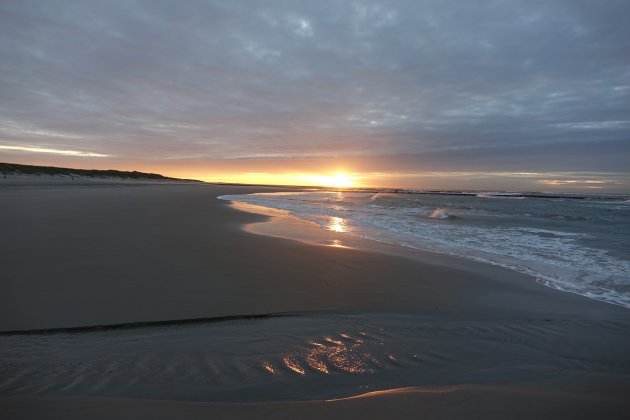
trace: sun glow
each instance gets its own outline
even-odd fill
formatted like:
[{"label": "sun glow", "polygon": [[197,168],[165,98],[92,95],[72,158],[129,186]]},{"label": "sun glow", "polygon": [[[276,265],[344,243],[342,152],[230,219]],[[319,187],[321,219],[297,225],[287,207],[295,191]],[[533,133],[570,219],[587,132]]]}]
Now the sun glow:
[{"label": "sun glow", "polygon": [[286,173],[249,172],[247,173],[225,173],[202,175],[198,175],[178,174],[179,176],[196,179],[200,179],[209,182],[228,182],[247,184],[285,185],[304,186],[316,186],[332,188],[346,188],[355,187],[360,184],[361,177],[355,174],[350,175],[343,172],[338,172],[333,175],[324,175],[309,173],[294,173],[290,172]]},{"label": "sun glow", "polygon": [[330,176],[319,176],[315,178],[316,183],[320,185],[328,187],[340,188],[344,188],[353,187],[354,183],[351,177],[350,177],[344,173],[337,173],[336,175]]}]

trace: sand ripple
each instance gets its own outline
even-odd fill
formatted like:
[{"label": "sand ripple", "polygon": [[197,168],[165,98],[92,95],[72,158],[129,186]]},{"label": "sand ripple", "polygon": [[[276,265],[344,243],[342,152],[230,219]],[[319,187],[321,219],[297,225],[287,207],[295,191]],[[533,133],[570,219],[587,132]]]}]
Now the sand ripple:
[{"label": "sand ripple", "polygon": [[[0,336],[0,394],[32,394],[101,396],[208,401],[254,401],[314,398],[335,398],[395,387],[507,381],[551,378],[569,371],[612,374],[630,377],[630,361],[627,356],[630,345],[630,324],[626,321],[533,320],[496,321],[439,321],[400,315],[328,315],[230,321],[206,324],[164,326],[123,330],[56,334]],[[608,343],[602,350],[600,342]]]}]

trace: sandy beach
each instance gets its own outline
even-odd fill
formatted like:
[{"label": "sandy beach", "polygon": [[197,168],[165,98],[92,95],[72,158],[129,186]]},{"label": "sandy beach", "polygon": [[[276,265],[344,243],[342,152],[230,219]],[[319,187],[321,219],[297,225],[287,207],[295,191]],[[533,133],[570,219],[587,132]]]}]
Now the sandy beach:
[{"label": "sandy beach", "polygon": [[424,1],[326,0],[256,1],[234,0],[32,1],[0,0],[0,280],[0,420],[277,419],[417,420],[630,419],[630,71],[630,1]]},{"label": "sandy beach", "polygon": [[[344,237],[314,232],[312,227],[278,216],[270,225],[268,216],[239,211],[216,196],[282,190],[277,188],[199,184],[111,182],[92,183],[14,182],[0,179],[0,414],[4,418],[252,418],[316,418],[350,416],[356,418],[507,418],[621,418],[630,407],[625,390],[630,387],[630,310],[543,286],[527,276],[503,268],[430,253],[401,254],[360,241],[337,247]],[[312,242],[286,239],[301,235]]]}]

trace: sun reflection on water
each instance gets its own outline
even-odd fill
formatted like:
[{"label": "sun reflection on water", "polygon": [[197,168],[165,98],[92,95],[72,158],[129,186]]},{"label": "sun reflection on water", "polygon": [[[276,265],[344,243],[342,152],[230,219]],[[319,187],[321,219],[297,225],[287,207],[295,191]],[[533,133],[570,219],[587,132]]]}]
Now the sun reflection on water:
[{"label": "sun reflection on water", "polygon": [[340,233],[344,233],[348,231],[348,227],[345,219],[332,216],[334,217],[330,217],[326,226],[326,229],[332,231]]}]

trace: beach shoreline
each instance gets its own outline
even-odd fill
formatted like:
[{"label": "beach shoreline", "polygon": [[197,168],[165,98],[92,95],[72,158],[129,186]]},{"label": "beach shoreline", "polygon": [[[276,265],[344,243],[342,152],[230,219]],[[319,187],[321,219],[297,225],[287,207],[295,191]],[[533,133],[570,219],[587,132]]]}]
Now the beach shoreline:
[{"label": "beach shoreline", "polygon": [[[4,269],[0,293],[0,331],[53,329],[46,334],[0,335],[0,368],[5,378],[0,384],[0,408],[11,418],[66,418],[81,407],[82,412],[133,413],[146,416],[165,404],[191,418],[211,413],[225,417],[242,414],[281,418],[292,413],[315,418],[346,413],[358,415],[371,405],[345,400],[331,406],[323,400],[401,388],[471,386],[449,394],[442,405],[416,393],[363,396],[381,410],[400,404],[410,408],[409,414],[433,406],[435,418],[454,418],[472,410],[495,419],[526,406],[531,397],[541,401],[534,412],[570,419],[577,413],[591,413],[606,400],[615,410],[628,405],[614,389],[630,384],[628,364],[630,310],[544,287],[528,276],[486,264],[427,253],[420,258],[361,248],[339,234],[301,224],[311,243],[270,236],[280,223],[289,232],[297,226],[270,217],[237,210],[217,196],[283,190],[270,187],[160,184],[156,185],[10,187],[0,191],[2,241],[0,245],[0,264]],[[53,331],[58,328],[254,315],[283,313],[291,316],[161,325],[143,325],[123,330]],[[503,388],[516,390],[495,412],[489,402],[504,395]],[[526,384],[543,384],[537,396],[519,391]],[[168,400],[197,401],[194,411]],[[479,402],[455,403],[480,397]]]},{"label": "beach shoreline", "polygon": [[444,265],[455,266],[463,260],[498,266],[532,277],[537,282],[551,288],[620,306],[630,309],[630,300],[625,290],[630,268],[624,248],[624,212],[626,208],[623,202],[596,201],[586,197],[566,203],[558,197],[525,199],[473,197],[449,193],[428,195],[413,193],[387,193],[331,191],[303,191],[292,193],[286,192],[222,196],[218,198],[230,201],[235,208],[271,217],[267,222],[249,224],[244,228],[250,232],[325,245],[343,246],[411,257],[431,264],[447,256],[456,257],[444,261]]}]

